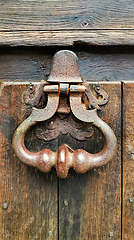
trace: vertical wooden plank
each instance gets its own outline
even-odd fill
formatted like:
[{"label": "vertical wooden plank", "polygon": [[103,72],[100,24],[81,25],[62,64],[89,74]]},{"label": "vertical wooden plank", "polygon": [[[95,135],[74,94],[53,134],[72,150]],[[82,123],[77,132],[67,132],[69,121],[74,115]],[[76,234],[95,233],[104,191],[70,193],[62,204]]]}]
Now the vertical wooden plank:
[{"label": "vertical wooden plank", "polygon": [[134,239],[134,82],[124,82],[123,85],[123,213],[122,218],[123,222],[122,229],[123,240],[130,240]]},{"label": "vertical wooden plank", "polygon": [[[54,170],[48,174],[44,174],[37,170],[22,163],[16,156],[12,149],[12,140],[13,134],[18,125],[30,114],[30,108],[25,106],[23,99],[23,94],[27,87],[27,84],[3,84],[1,90],[0,113],[1,124],[0,125],[0,135],[1,139],[0,144],[0,212],[0,239],[5,240],[12,239],[10,240],[43,239],[57,239],[57,177]],[[49,146],[41,140],[35,138],[35,127],[29,131],[29,133],[26,142],[27,148],[31,151],[37,151],[46,147],[49,147],[55,151],[58,145],[57,139],[55,142],[51,142]]]},{"label": "vertical wooden plank", "polygon": [[[59,240],[68,240],[72,239],[79,240],[100,240],[112,239],[117,240],[121,239],[121,83],[112,83],[110,84],[101,84],[102,88],[108,93],[109,100],[106,106],[102,108],[101,112],[99,113],[102,119],[112,128],[116,135],[118,142],[116,155],[112,161],[105,166],[97,169],[94,169],[82,175],[76,174],[72,169],[67,178],[59,181]],[[78,144],[73,138],[69,145],[73,148],[84,148],[90,152],[96,152],[101,150],[104,142],[102,135],[98,135],[96,131],[94,135],[87,143],[81,142]],[[58,143],[63,143],[63,139],[62,141]]]}]

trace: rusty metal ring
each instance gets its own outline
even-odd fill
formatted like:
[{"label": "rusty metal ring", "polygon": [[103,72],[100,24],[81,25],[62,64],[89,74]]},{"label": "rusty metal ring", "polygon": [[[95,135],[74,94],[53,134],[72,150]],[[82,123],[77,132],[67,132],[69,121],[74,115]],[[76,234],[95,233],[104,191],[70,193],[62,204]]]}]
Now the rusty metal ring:
[{"label": "rusty metal ring", "polygon": [[115,135],[113,131],[103,120],[98,117],[96,109],[92,110],[86,110],[82,107],[81,102],[81,96],[77,93],[73,93],[70,97],[70,103],[71,109],[76,118],[77,118],[82,121],[85,122],[91,123],[101,131],[105,139],[105,141],[104,148],[99,153],[93,154],[87,152],[82,149],[79,149],[75,151],[74,156],[74,164],[73,166],[76,172],[81,173],[83,173],[90,169],[104,165],[112,159],[115,154],[116,149],[117,145],[117,141]]},{"label": "rusty metal ring", "polygon": [[[105,164],[112,159],[115,153],[116,147],[116,138],[111,128],[103,121],[99,118],[97,114],[97,110],[86,110],[82,107],[81,102],[81,96],[78,94],[71,94],[70,99],[70,103],[71,109],[76,118],[80,119],[82,121],[91,123],[95,126],[100,129],[103,134],[105,138],[105,144],[103,150],[97,154],[93,154],[89,153],[82,149],[80,149],[73,151],[69,146],[65,145],[60,146],[58,150],[54,152],[48,149],[44,149],[38,152],[34,153],[27,150],[24,144],[24,138],[26,133],[31,126],[35,124],[39,121],[44,121],[54,115],[58,107],[59,97],[54,93],[49,94],[49,96],[47,105],[45,109],[37,109],[33,108],[32,114],[25,120],[22,123],[17,129],[14,135],[13,140],[13,146],[14,150],[21,161],[31,166],[36,167],[43,172],[49,172],[51,169],[51,167],[55,167],[57,171],[57,175],[62,178],[66,177],[71,166],[78,173],[84,173],[90,169],[101,166]],[[49,117],[47,114],[50,103],[51,105],[51,114],[49,110]],[[40,112],[41,111],[45,112],[43,119],[42,119]],[[52,106],[54,102],[53,107]]]}]

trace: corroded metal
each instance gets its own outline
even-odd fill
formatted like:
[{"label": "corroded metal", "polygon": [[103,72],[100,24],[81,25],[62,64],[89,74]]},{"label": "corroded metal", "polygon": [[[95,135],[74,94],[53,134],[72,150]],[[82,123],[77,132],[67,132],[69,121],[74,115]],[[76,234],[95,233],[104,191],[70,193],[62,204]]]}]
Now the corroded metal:
[{"label": "corroded metal", "polygon": [[63,50],[56,53],[53,58],[51,72],[50,76],[49,76],[47,81],[49,82],[64,83],[82,83],[81,75],[80,73],[78,61],[78,58],[75,53],[72,52],[67,50]]},{"label": "corroded metal", "polygon": [[[38,88],[34,97],[30,100],[30,90],[33,94],[34,89],[28,90],[24,96],[25,103],[31,105],[33,108],[31,115],[17,128],[13,138],[13,148],[20,160],[28,165],[36,167],[43,172],[49,172],[53,166],[57,171],[57,175],[62,178],[66,177],[71,166],[78,173],[84,173],[92,168],[102,166],[112,159],[116,150],[116,138],[111,128],[97,116],[97,109],[100,109],[100,106],[107,103],[108,99],[106,92],[97,85],[93,86],[97,96],[102,98],[96,98],[89,87],[89,85],[86,81],[81,79],[77,56],[71,51],[64,50],[55,54],[53,61],[51,74],[48,79],[47,83],[42,81]],[[97,127],[101,131],[104,136],[105,140],[104,148],[98,154],[91,154],[82,149],[78,149],[75,151],[65,144],[59,147],[57,151],[54,152],[48,149],[44,149],[38,152],[34,153],[27,150],[24,143],[24,138],[26,133],[30,127],[41,121],[45,121],[45,130],[38,128],[36,132],[37,137],[46,141],[52,140],[62,134],[69,134],[74,138],[80,140],[84,140],[93,135],[94,131],[93,126]],[[46,107],[42,109],[38,109],[34,107],[39,105],[41,98],[46,102]],[[88,98],[88,109],[82,102],[83,94]]]},{"label": "corroded metal", "polygon": [[84,86],[86,87],[85,94],[88,98],[89,102],[89,108],[90,110],[93,106],[93,108],[98,110],[102,109],[99,106],[106,104],[108,101],[108,96],[106,92],[101,88],[100,87],[99,85],[95,85],[94,88],[95,91],[98,95],[99,96],[103,97],[100,99],[98,99],[93,95],[88,83],[87,84],[86,80],[83,80]]},{"label": "corroded metal", "polygon": [[78,140],[85,140],[93,135],[94,131],[93,127],[87,123],[83,123],[80,121],[76,120],[74,116],[71,113],[61,119],[58,115],[58,114],[54,116],[51,120],[45,122],[45,127],[44,125],[45,130],[43,130],[40,128],[39,127],[36,131],[36,136],[40,139],[42,139],[46,141],[49,141],[56,138],[61,134],[67,134],[67,133],[74,138]]},{"label": "corroded metal", "polygon": [[48,83],[42,80],[36,90],[36,93],[34,97],[32,98],[30,98],[30,94],[31,94],[35,91],[35,87],[34,85],[30,83],[28,89],[24,94],[24,102],[32,107],[38,107],[41,99],[42,97],[43,102],[46,102],[46,93],[44,91],[44,85]]}]

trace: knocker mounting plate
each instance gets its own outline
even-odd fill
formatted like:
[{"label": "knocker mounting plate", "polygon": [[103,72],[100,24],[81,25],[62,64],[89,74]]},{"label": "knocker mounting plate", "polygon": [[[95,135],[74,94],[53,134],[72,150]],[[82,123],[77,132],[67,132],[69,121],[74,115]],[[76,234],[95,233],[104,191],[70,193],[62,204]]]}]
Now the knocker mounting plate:
[{"label": "knocker mounting plate", "polygon": [[[104,165],[113,158],[116,148],[116,138],[111,128],[97,116],[97,110],[100,110],[100,107],[108,102],[108,95],[99,85],[95,85],[94,88],[96,95],[96,97],[92,92],[87,82],[81,78],[77,56],[72,52],[67,50],[56,52],[53,59],[51,73],[46,82],[42,80],[36,91],[34,98],[30,98],[30,94],[35,90],[31,85],[24,95],[24,101],[32,107],[32,114],[25,120],[21,124],[15,131],[13,139],[13,147],[15,152],[20,160],[28,165],[36,167],[43,172],[49,172],[53,166],[56,168],[58,176],[62,178],[66,177],[71,166],[78,173],[84,173],[90,169]],[[44,139],[45,141],[49,141],[57,137],[61,134],[65,134],[69,133],[73,138],[80,140],[84,140],[93,135],[94,131],[93,126],[97,127],[101,131],[104,136],[105,140],[104,148],[98,154],[91,154],[82,149],[78,149],[75,151],[65,144],[59,147],[59,149],[55,152],[48,149],[44,149],[38,152],[34,153],[27,150],[24,143],[24,138],[26,133],[30,127],[38,122],[42,122],[43,120],[45,125],[45,130],[38,128],[35,135],[40,139]],[[44,108],[39,108],[41,100],[43,103]]]}]

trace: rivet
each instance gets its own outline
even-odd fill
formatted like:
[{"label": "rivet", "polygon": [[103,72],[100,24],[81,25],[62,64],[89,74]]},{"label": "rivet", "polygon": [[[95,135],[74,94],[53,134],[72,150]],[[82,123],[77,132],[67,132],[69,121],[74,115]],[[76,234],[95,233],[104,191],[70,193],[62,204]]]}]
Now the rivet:
[{"label": "rivet", "polygon": [[96,84],[95,87],[97,90],[100,90],[100,85],[98,84]]},{"label": "rivet", "polygon": [[35,86],[34,87],[34,83],[33,85],[30,81],[29,88],[32,94],[33,91]]},{"label": "rivet", "polygon": [[133,203],[133,198],[130,198],[129,201],[131,203]]},{"label": "rivet", "polygon": [[64,200],[64,205],[67,206],[68,206],[68,201]]},{"label": "rivet", "polygon": [[113,232],[109,232],[109,237],[112,237],[113,236]]},{"label": "rivet", "polygon": [[34,88],[33,87],[33,85],[30,81],[30,85],[29,83],[30,86],[30,89]]},{"label": "rivet", "polygon": [[3,209],[6,210],[8,207],[8,203],[6,201],[3,205]]}]

